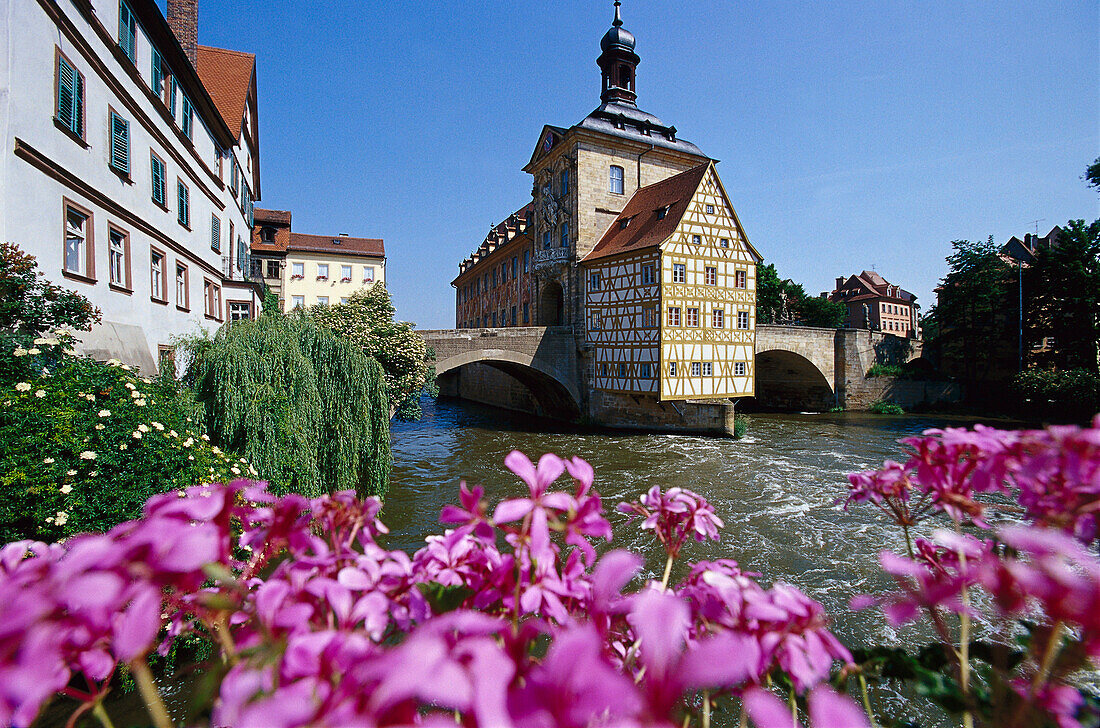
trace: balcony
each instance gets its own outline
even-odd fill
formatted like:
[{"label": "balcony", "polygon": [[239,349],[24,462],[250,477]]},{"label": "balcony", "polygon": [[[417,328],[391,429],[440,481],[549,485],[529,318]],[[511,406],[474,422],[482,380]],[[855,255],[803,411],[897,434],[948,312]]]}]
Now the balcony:
[{"label": "balcony", "polygon": [[222,255],[222,274],[226,280],[259,282],[263,281],[262,268],[263,261],[248,254],[239,254],[236,256]]},{"label": "balcony", "polygon": [[572,252],[571,248],[556,247],[546,249],[534,250],[533,263],[536,272],[553,270],[560,267],[564,267],[568,265],[572,257]]}]

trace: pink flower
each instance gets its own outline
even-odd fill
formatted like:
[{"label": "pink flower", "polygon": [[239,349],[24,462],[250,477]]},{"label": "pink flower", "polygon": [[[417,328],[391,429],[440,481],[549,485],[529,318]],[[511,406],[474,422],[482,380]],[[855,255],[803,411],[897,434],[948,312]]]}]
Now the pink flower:
[{"label": "pink flower", "polygon": [[724,525],[721,519],[717,517],[712,506],[700,494],[674,486],[664,493],[655,485],[636,502],[621,502],[617,508],[620,512],[644,518],[641,528],[654,531],[669,555],[675,559],[689,535],[693,535],[696,541],[702,541],[706,539],[719,540],[718,529]]}]

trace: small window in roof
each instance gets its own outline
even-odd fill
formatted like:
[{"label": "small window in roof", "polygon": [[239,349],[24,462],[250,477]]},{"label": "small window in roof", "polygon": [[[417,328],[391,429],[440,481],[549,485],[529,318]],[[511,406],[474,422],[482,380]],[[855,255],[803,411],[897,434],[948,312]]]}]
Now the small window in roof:
[{"label": "small window in roof", "polygon": [[670,207],[666,206],[656,209],[656,216],[658,220],[664,219]]},{"label": "small window in roof", "polygon": [[619,228],[621,229],[625,229],[628,225],[630,221],[630,218],[624,218],[619,221]]}]

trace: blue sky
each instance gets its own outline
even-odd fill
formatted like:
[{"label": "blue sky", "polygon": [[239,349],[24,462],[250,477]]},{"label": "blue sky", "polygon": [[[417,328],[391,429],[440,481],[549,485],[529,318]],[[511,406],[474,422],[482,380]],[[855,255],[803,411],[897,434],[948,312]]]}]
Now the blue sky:
[{"label": "blue sky", "polygon": [[[953,239],[1006,238],[1074,219],[1100,217],[1097,194],[1081,181],[1083,170],[1100,152],[1100,5],[1095,2],[765,2],[624,0],[624,25],[638,37],[638,102],[713,157],[748,236],[769,262],[813,293],[831,289],[835,277],[873,268],[914,293],[927,311]],[[236,2],[200,0],[199,42],[257,53],[263,207],[293,210],[295,231],[385,238],[390,286],[400,317],[426,328],[453,327],[456,265],[481,242],[489,227],[528,201],[532,181],[522,170],[545,123],[572,126],[599,104],[598,42],[613,18],[610,0],[431,2]]]}]

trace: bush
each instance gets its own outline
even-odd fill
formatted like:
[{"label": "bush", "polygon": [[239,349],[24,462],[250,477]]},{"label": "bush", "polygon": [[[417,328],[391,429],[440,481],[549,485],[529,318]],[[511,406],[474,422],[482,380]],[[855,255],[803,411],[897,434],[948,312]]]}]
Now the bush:
[{"label": "bush", "polygon": [[741,439],[746,434],[748,425],[750,420],[746,415],[736,413],[734,421],[734,433],[733,435],[734,439]]},{"label": "bush", "polygon": [[897,365],[879,364],[875,363],[867,372],[866,375],[869,379],[871,377],[886,376],[904,378],[908,376],[909,372],[905,367]]},{"label": "bush", "polygon": [[389,446],[389,406],[380,365],[355,346],[318,325],[304,314],[266,313],[254,321],[239,321],[220,329],[212,340],[199,339],[183,342],[194,358],[184,378],[193,383],[196,399],[203,405],[205,422],[214,442],[229,450],[245,455],[278,492],[297,492],[314,498],[324,492],[353,489],[361,495],[382,495],[386,489],[391,461]]},{"label": "bush", "polygon": [[0,400],[0,540],[29,538],[51,541],[84,531],[102,532],[123,521],[139,517],[144,502],[154,494],[175,488],[254,473],[245,462],[235,461],[208,443],[194,404],[170,379],[141,379],[115,360],[106,365],[86,358],[65,357],[52,373],[4,386]]},{"label": "bush", "polygon": [[1018,399],[1018,406],[1022,414],[1068,420],[1085,420],[1100,410],[1100,377],[1081,369],[1062,372],[1031,370],[1018,374],[1013,381],[1013,389]]},{"label": "bush", "polygon": [[878,400],[870,404],[869,411],[876,414],[895,415],[899,415],[904,414],[904,409],[900,406],[894,403],[888,402],[884,400]]}]

